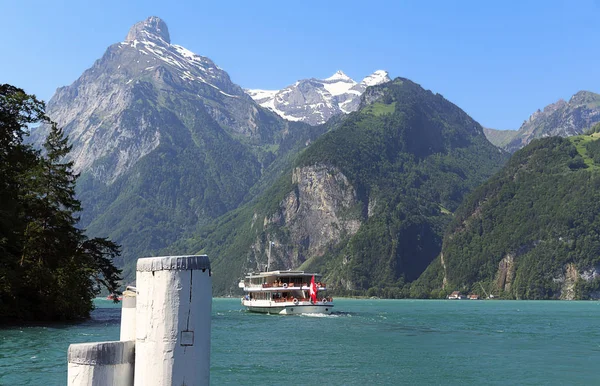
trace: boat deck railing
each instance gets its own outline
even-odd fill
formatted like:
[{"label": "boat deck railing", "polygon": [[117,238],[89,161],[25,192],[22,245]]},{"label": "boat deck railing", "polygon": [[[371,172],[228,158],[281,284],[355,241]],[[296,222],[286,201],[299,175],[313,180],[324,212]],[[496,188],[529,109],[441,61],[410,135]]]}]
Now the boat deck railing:
[{"label": "boat deck railing", "polygon": [[[275,283],[249,284],[245,286],[248,288],[271,288],[292,289],[306,289],[310,288],[310,283],[293,283],[273,282]],[[319,290],[326,290],[326,283],[319,282],[315,284]]]},{"label": "boat deck railing", "polygon": [[[309,302],[311,301],[310,297],[304,298],[299,298],[287,297],[289,298],[284,298],[272,299],[273,302],[278,303],[290,302],[294,302],[294,300],[298,300],[298,302]],[[322,297],[324,298],[320,298],[316,301],[321,302],[324,300],[329,303],[333,302],[333,298],[331,297]]]}]

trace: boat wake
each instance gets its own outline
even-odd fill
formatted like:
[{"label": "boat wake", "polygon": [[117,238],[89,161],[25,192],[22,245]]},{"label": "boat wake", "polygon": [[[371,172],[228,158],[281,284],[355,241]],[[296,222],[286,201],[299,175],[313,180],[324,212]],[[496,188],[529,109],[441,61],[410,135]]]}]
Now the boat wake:
[{"label": "boat wake", "polygon": [[314,313],[304,313],[299,315],[299,316],[308,317],[320,318],[324,318],[339,317],[336,315],[332,314]]},{"label": "boat wake", "polygon": [[307,317],[328,318],[348,317],[352,316],[352,314],[347,312],[333,312],[329,314],[319,313],[304,313],[297,316],[300,316]]}]

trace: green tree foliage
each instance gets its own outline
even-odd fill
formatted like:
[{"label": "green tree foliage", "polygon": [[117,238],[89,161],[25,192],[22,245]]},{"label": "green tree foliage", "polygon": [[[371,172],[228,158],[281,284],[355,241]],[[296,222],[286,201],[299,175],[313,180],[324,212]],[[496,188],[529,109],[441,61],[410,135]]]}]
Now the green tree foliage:
[{"label": "green tree foliage", "polygon": [[[67,320],[88,316],[93,306],[92,300],[102,286],[113,292],[117,292],[120,271],[113,266],[112,259],[120,254],[119,247],[107,239],[100,238],[88,239],[82,230],[76,227],[78,219],[76,215],[81,209],[79,201],[75,197],[75,185],[77,176],[72,170],[72,162],[63,162],[70,149],[67,140],[60,128],[45,115],[44,104],[22,90],[11,85],[0,85],[0,311],[0,322],[19,320]],[[44,145],[44,154],[23,143],[29,126],[36,124],[47,124],[52,126]]]},{"label": "green tree foliage", "polygon": [[591,135],[595,133],[600,133],[600,122],[599,122],[595,124],[584,134],[588,135]]},{"label": "green tree foliage", "polygon": [[[600,165],[600,141],[595,140],[597,141],[591,141],[586,143],[585,148],[588,156],[593,160],[594,164],[599,165]],[[600,132],[600,123],[596,125],[597,127],[598,132]]]},{"label": "green tree foliage", "polygon": [[[439,257],[413,286],[426,292],[439,291],[446,278],[446,289],[480,293],[482,285],[489,292],[508,298],[531,299],[551,299],[563,296],[563,283],[569,267],[575,267],[579,273],[596,268],[600,262],[600,183],[599,164],[590,149],[596,149],[598,141],[591,138],[584,139],[595,141],[588,144],[588,154],[580,153],[574,143],[578,143],[583,139],[575,137],[567,139],[553,137],[533,141],[526,147],[515,153],[505,168],[468,196],[458,210],[444,238],[443,252],[444,264]],[[597,281],[578,284],[578,298],[585,298],[600,288]],[[500,261],[512,260],[512,278],[509,286],[503,278]],[[586,166],[590,156],[595,158],[590,167]]]}]

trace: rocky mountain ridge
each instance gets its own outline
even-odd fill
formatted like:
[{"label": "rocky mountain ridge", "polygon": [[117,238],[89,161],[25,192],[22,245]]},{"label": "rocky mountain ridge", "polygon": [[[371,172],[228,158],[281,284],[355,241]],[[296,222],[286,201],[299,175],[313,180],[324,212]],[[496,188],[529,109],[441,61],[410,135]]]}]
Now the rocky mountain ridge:
[{"label": "rocky mountain ridge", "polygon": [[532,139],[553,136],[567,137],[582,134],[596,123],[600,121],[600,94],[587,91],[580,91],[572,96],[569,101],[561,100],[547,106],[542,110],[537,110],[526,120],[508,143],[504,145],[504,149],[510,152],[514,152],[528,144]]},{"label": "rocky mountain ridge", "polygon": [[356,82],[341,71],[338,71],[330,77],[325,79],[319,79],[313,78],[300,80],[282,90],[245,89],[246,93],[262,106],[269,109],[285,119],[293,121],[301,121],[313,125],[322,124],[334,115],[345,114],[355,111],[359,108],[360,98],[367,87],[385,83],[391,80],[387,71],[378,70],[364,78],[361,82]]}]

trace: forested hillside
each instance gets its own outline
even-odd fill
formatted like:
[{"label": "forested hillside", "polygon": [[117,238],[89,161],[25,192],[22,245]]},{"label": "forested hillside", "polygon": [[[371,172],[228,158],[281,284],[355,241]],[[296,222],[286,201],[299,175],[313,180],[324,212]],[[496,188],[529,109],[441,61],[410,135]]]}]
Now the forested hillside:
[{"label": "forested hillside", "polygon": [[598,133],[566,139],[555,137],[536,140],[515,154],[505,168],[468,197],[458,210],[445,237],[442,253],[413,286],[414,296],[442,296],[453,290],[480,293],[484,291],[504,298],[529,299],[582,299],[599,296],[600,246],[600,145]]},{"label": "forested hillside", "polygon": [[[219,294],[228,293],[243,274],[250,270],[299,268],[323,273],[333,289],[340,294],[363,294],[367,292],[389,296],[404,296],[407,290],[404,284],[415,280],[439,253],[444,229],[463,197],[497,170],[508,157],[487,141],[480,125],[452,103],[406,79],[398,78],[392,82],[370,88],[364,94],[362,108],[334,126],[299,155],[292,169],[256,200],[226,215],[204,229],[193,238],[174,247],[174,251],[191,249],[209,254],[213,262],[215,291]],[[269,262],[268,244],[273,243]]]}]

